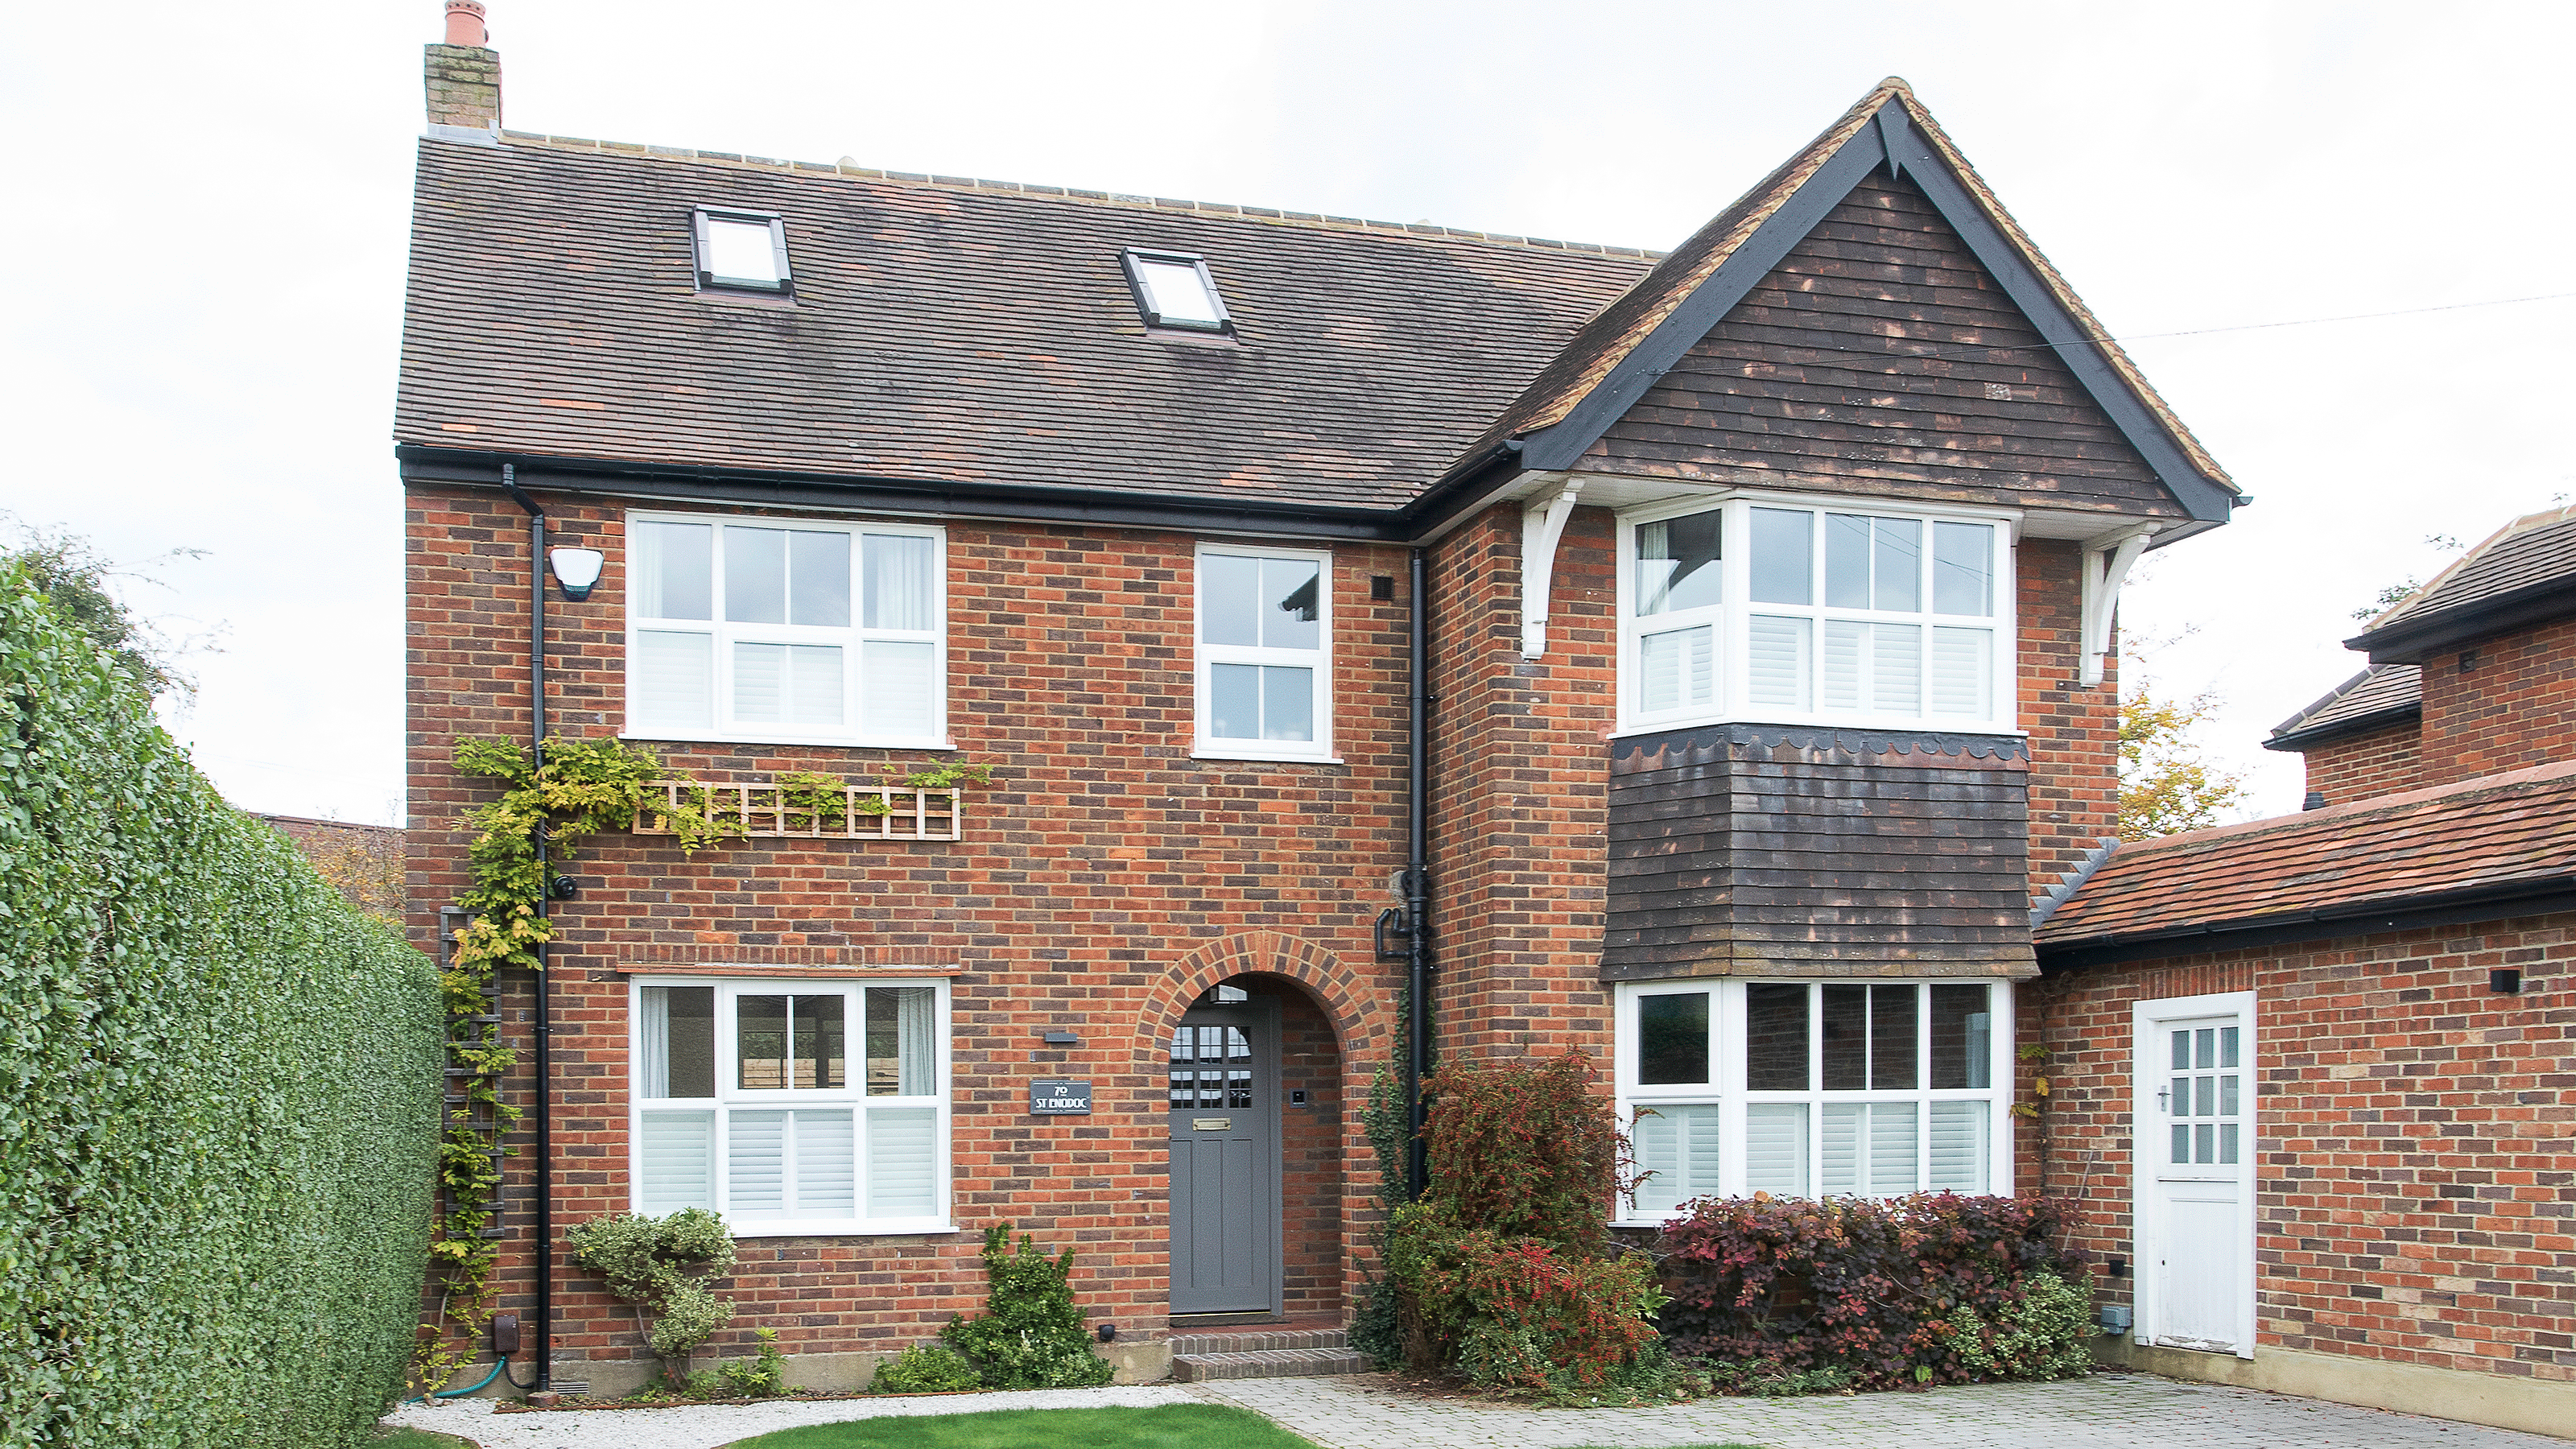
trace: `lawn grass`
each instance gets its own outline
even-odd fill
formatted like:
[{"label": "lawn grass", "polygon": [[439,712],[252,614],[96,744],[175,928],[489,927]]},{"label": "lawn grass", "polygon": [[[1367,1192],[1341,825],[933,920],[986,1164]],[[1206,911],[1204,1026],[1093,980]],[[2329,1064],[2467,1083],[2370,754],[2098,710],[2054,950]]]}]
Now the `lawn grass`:
[{"label": "lawn grass", "polygon": [[1143,1408],[1114,1407],[1046,1410],[1007,1410],[927,1416],[890,1416],[789,1429],[741,1441],[728,1449],[1316,1449],[1312,1444],[1250,1411],[1203,1404],[1174,1404]]}]

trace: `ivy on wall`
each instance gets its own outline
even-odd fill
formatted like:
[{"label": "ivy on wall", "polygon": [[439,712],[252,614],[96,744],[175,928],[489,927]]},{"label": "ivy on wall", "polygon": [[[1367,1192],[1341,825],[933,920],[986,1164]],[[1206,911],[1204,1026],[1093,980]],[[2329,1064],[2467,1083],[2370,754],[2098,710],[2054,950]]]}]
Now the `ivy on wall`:
[{"label": "ivy on wall", "polygon": [[[642,813],[670,832],[685,853],[750,835],[743,796],[694,785],[672,794],[652,787],[675,777],[653,752],[608,735],[581,740],[550,735],[540,765],[526,745],[496,738],[458,738],[454,756],[461,772],[500,783],[502,795],[468,813],[470,886],[458,903],[467,914],[440,978],[448,1023],[450,1095],[436,1173],[443,1196],[430,1253],[440,1312],[422,1331],[412,1375],[422,1393],[443,1387],[478,1350],[479,1333],[493,1313],[498,1234],[494,1227],[506,1133],[523,1117],[521,1109],[503,1099],[498,1085],[517,1057],[501,1040],[493,992],[496,973],[504,968],[541,969],[541,949],[554,934],[543,908],[550,884],[594,834],[630,828]],[[829,829],[850,809],[843,781],[811,771],[788,771],[747,799],[751,817],[782,809]],[[989,767],[959,761],[900,776],[888,765],[877,788],[945,789],[989,780]],[[884,813],[883,800],[861,797],[859,814]]]},{"label": "ivy on wall", "polygon": [[229,807],[153,720],[140,684],[54,609],[22,574],[0,569],[0,1445],[354,1447],[399,1390],[413,1340],[429,1225],[440,1075],[438,992],[432,963],[324,881],[289,840]]}]

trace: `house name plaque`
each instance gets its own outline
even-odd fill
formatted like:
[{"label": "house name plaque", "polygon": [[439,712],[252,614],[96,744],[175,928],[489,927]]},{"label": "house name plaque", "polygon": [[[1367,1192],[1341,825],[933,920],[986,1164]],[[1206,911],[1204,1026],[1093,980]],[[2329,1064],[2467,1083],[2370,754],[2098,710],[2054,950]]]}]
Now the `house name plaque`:
[{"label": "house name plaque", "polygon": [[1039,1079],[1032,1082],[1030,1090],[1030,1113],[1038,1115],[1090,1115],[1092,1111],[1092,1084],[1089,1080]]}]

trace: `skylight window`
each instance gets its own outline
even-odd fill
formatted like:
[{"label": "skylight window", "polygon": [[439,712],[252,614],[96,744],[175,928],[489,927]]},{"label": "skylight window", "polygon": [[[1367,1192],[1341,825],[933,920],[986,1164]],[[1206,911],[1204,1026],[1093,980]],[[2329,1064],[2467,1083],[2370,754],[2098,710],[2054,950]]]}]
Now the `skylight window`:
[{"label": "skylight window", "polygon": [[792,292],[792,279],[788,263],[783,222],[773,215],[699,208],[694,214],[694,236],[698,284],[702,289],[784,294]]},{"label": "skylight window", "polygon": [[1231,319],[1205,262],[1195,255],[1128,249],[1121,258],[1148,326],[1215,332],[1231,332]]}]

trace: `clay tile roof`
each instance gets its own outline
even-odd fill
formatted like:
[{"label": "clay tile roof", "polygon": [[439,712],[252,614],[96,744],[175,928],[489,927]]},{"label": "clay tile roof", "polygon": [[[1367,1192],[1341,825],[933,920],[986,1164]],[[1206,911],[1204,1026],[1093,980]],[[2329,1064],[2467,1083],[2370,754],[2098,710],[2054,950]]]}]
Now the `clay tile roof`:
[{"label": "clay tile roof", "polygon": [[2263,747],[2283,751],[2299,751],[2336,737],[2384,727],[2420,715],[2422,704],[2421,667],[2413,664],[2372,665],[2274,728]]},{"label": "clay tile roof", "polygon": [[[947,482],[1059,485],[1142,494],[1376,509],[1403,504],[1436,478],[1591,316],[1647,272],[1654,253],[1232,206],[504,132],[501,144],[420,143],[396,433],[398,443],[478,452]],[[716,299],[695,289],[689,215],[703,204],[783,215],[796,298]],[[1238,338],[1148,336],[1119,263],[1129,246],[1204,255],[1238,327]]]},{"label": "clay tile roof", "polygon": [[1889,76],[1799,152],[1668,254],[1641,282],[1591,320],[1500,417],[1488,437],[1525,436],[1560,422],[1777,211],[1890,100],[1895,101],[2088,337],[2094,338],[2104,357],[2195,466],[2211,480],[2237,492],[2234,483],[2025,232],[1901,78]]},{"label": "clay tile roof", "polygon": [[2576,884],[2576,760],[2283,817],[2121,845],[2034,933],[2039,950],[2097,946],[2366,914],[2378,909]]},{"label": "clay tile roof", "polygon": [[[2448,642],[2481,630],[2482,624],[2515,605],[2535,598],[2576,592],[2576,503],[2520,517],[2467,551],[2416,592],[2372,619],[2361,634],[2346,642],[2348,647],[2371,651],[2373,659],[2424,641]],[[2570,599],[2564,612],[2576,612],[2576,599]]]}]

